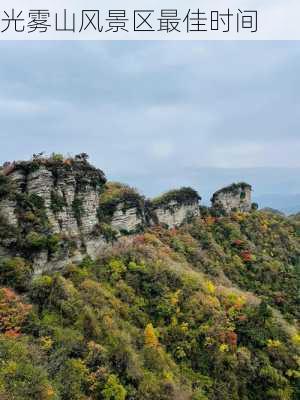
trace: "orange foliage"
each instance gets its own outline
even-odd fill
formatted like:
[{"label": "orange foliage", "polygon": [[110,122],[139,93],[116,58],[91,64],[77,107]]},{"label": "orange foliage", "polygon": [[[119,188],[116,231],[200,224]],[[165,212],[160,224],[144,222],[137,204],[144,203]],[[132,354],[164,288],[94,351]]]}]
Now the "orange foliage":
[{"label": "orange foliage", "polygon": [[209,217],[204,218],[205,223],[209,226],[214,224],[217,220],[217,218],[212,216],[207,216]]},{"label": "orange foliage", "polygon": [[237,346],[237,342],[238,338],[236,333],[232,331],[229,331],[225,332],[221,332],[219,336],[219,338],[221,342],[222,343],[230,345],[231,347],[235,347]]},{"label": "orange foliage", "polygon": [[251,262],[253,259],[253,257],[249,250],[246,250],[241,253],[241,258],[242,258],[244,262]]},{"label": "orange foliage", "polygon": [[69,159],[65,159],[63,162],[64,166],[65,165],[71,166],[72,164],[72,159],[68,158]]},{"label": "orange foliage", "polygon": [[0,291],[0,331],[6,335],[12,338],[18,337],[20,334],[21,327],[28,314],[31,309],[31,305],[26,304],[22,303],[21,297],[16,294],[12,289],[6,288],[2,288]]},{"label": "orange foliage", "polygon": [[145,244],[145,238],[143,234],[138,234],[140,235],[136,235],[133,239],[133,241],[132,241],[134,245],[141,245]]}]

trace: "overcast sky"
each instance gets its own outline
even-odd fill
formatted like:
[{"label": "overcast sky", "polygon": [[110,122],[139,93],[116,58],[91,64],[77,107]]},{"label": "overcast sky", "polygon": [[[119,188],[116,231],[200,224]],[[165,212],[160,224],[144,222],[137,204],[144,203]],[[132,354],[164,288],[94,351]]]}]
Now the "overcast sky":
[{"label": "overcast sky", "polygon": [[298,42],[80,42],[1,42],[0,81],[0,161],[29,158],[33,153],[42,151],[67,153],[88,152],[93,163],[104,170],[109,179],[125,181],[140,188],[145,194],[152,195],[168,188],[192,183],[205,198],[215,189],[234,180],[245,179],[256,185],[256,194],[288,192],[300,194],[300,116],[299,112],[300,48]]}]

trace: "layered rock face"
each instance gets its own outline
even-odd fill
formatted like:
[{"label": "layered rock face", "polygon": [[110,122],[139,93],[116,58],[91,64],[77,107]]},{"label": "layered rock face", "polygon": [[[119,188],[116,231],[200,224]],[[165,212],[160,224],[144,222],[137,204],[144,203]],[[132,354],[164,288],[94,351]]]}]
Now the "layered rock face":
[{"label": "layered rock face", "polygon": [[[22,256],[31,262],[35,273],[64,268],[67,263],[81,261],[85,255],[95,258],[112,241],[124,234],[135,234],[153,225],[160,224],[169,228],[178,227],[189,219],[200,215],[199,205],[200,197],[196,191],[188,187],[170,191],[157,198],[147,201],[135,189],[123,184],[111,182],[107,183],[104,173],[87,162],[87,158],[81,155],[67,159],[53,155],[48,158],[34,158],[30,161],[25,161],[8,164],[0,171],[0,257]],[[212,200],[213,207],[229,213],[235,210],[251,211],[251,185],[240,183],[222,189],[214,194]]]},{"label": "layered rock face", "polygon": [[246,183],[236,183],[238,184],[233,184],[218,191],[214,194],[211,200],[212,201],[212,205],[215,209],[219,209],[225,211],[223,212],[229,213],[234,211],[249,212],[251,209],[252,202],[251,201],[251,191],[252,189],[250,185]]},{"label": "layered rock face", "polygon": [[135,232],[145,225],[145,221],[144,214],[143,210],[140,210],[136,207],[125,208],[127,207],[123,202],[117,205],[112,217],[111,224],[112,229],[116,230],[119,234],[122,232],[126,232],[131,233]]},{"label": "layered rock face", "polygon": [[158,198],[153,200],[150,204],[152,211],[152,215],[151,224],[161,224],[171,228],[179,226],[184,222],[190,217],[195,217],[200,215],[199,208],[199,200],[201,199],[197,192],[190,188],[180,188],[182,189],[174,190],[170,191]]},{"label": "layered rock face", "polygon": [[158,208],[154,211],[156,215],[157,221],[160,224],[165,225],[169,228],[178,227],[186,220],[190,217],[200,216],[199,210],[199,206],[198,202],[193,203],[189,204],[182,204],[176,201],[170,201],[166,206]]},{"label": "layered rock face", "polygon": [[[12,227],[19,230],[20,234],[25,236],[34,232],[42,237],[56,234],[72,243],[74,256],[83,248],[91,252],[91,257],[95,251],[94,233],[97,228],[98,221],[97,212],[99,205],[100,190],[106,180],[102,171],[93,167],[86,160],[66,159],[68,160],[41,159],[28,162],[14,163],[5,174],[10,191],[8,196],[2,196],[0,203],[0,217]],[[51,262],[46,248],[36,253],[34,262],[38,270],[45,268],[47,264]],[[62,260],[71,256],[66,250],[61,256]],[[39,214],[39,221],[35,220],[34,212]],[[101,244],[102,238],[98,235],[97,241]],[[92,247],[89,241],[93,241]]]}]

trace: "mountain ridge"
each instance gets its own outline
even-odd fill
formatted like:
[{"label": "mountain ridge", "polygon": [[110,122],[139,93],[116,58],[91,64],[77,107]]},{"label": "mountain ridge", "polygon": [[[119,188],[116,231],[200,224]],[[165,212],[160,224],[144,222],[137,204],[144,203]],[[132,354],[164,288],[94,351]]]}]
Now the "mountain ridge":
[{"label": "mountain ridge", "polygon": [[[300,394],[299,378],[300,343],[299,324],[300,296],[300,222],[297,216],[288,218],[274,213],[260,211],[251,202],[251,191],[243,182],[217,192],[212,207],[198,206],[199,195],[190,188],[172,191],[149,203],[133,189],[125,185],[107,182],[102,172],[90,168],[84,154],[74,161],[53,155],[32,168],[32,162],[16,168],[6,164],[9,172],[0,176],[0,216],[0,244],[0,399],[10,400],[297,400]],[[53,263],[40,268],[43,254]],[[94,258],[87,253],[88,248],[92,249]],[[99,246],[95,252],[95,240]]]}]

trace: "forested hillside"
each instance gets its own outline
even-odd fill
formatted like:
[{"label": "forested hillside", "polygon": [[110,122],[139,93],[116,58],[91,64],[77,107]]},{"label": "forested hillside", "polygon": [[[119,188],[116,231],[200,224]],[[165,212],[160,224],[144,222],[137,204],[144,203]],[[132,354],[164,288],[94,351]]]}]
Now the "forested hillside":
[{"label": "forested hillside", "polygon": [[[32,276],[32,263],[24,256],[2,257],[0,263],[0,396],[1,400],[187,400],[295,400],[300,398],[300,339],[299,330],[300,296],[299,288],[300,274],[300,223],[295,219],[258,211],[236,212],[226,217],[202,207],[199,217],[192,218],[180,227],[167,230],[159,225],[146,228],[142,233],[120,237],[101,253],[95,262],[87,256],[80,264],[70,263],[60,272],[48,272]],[[2,224],[2,236],[6,235]]]}]

